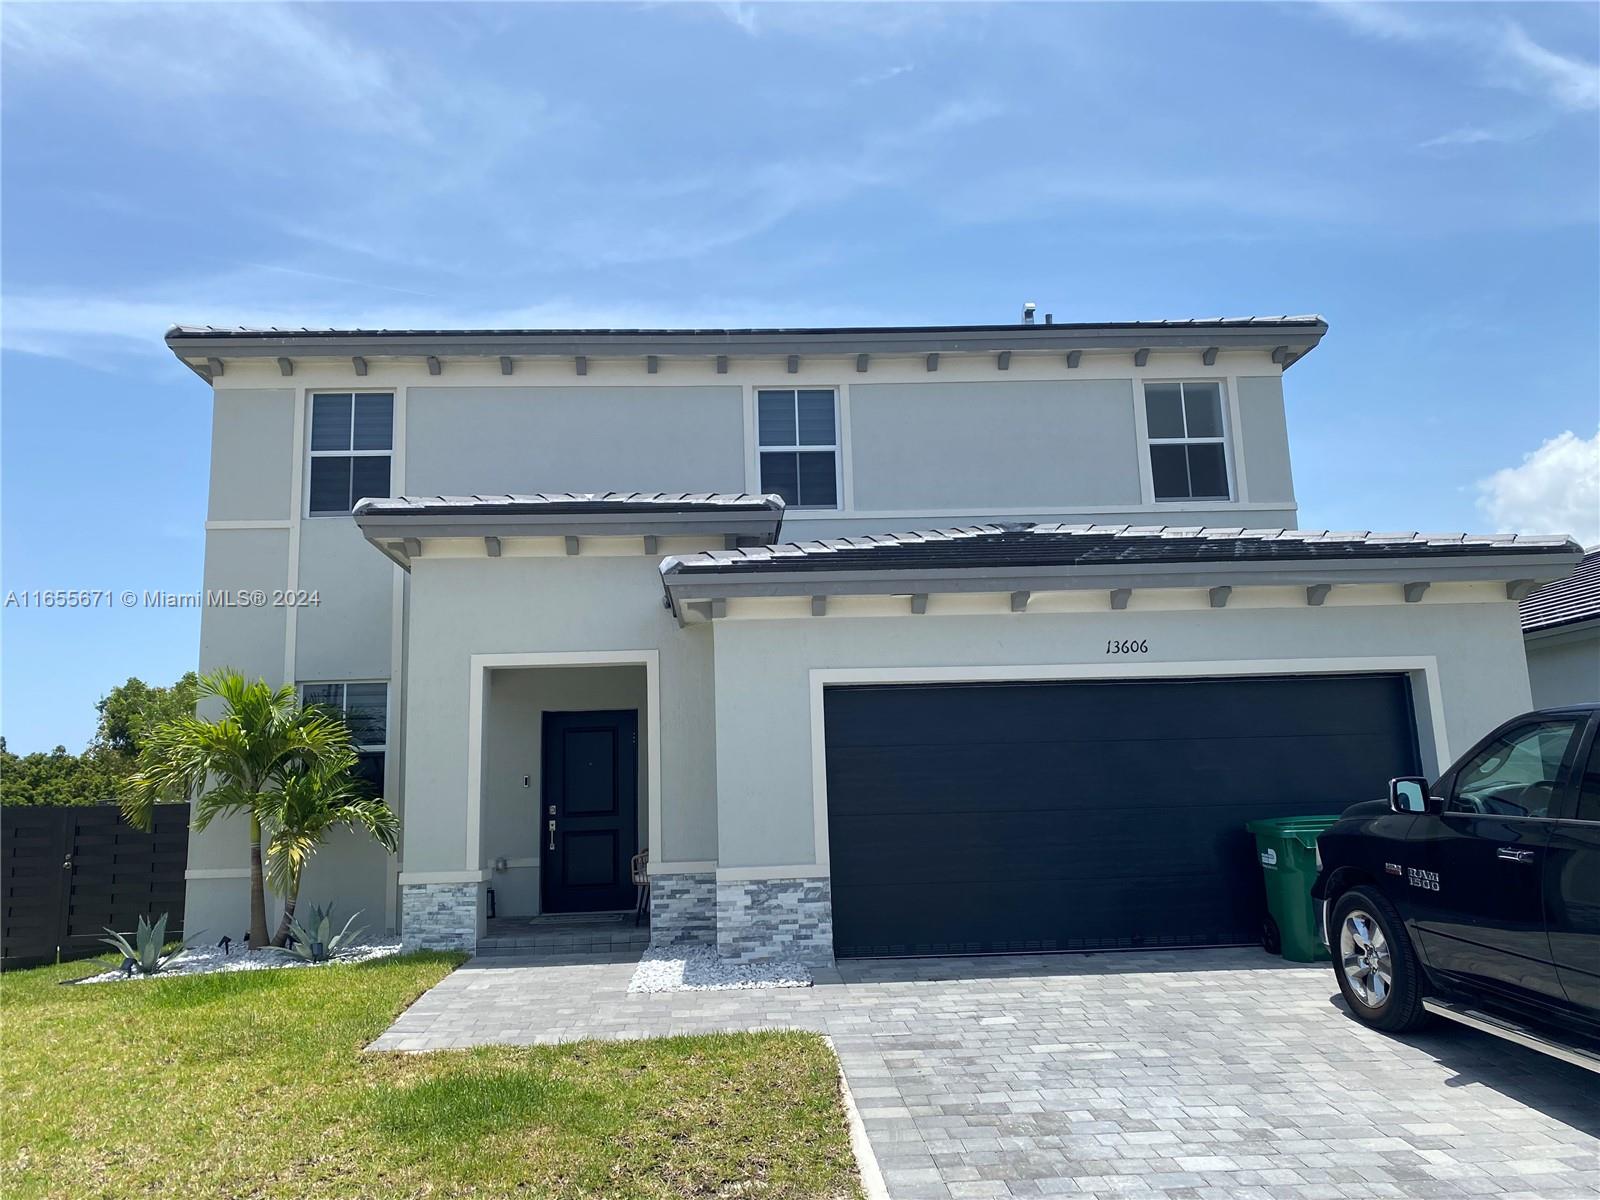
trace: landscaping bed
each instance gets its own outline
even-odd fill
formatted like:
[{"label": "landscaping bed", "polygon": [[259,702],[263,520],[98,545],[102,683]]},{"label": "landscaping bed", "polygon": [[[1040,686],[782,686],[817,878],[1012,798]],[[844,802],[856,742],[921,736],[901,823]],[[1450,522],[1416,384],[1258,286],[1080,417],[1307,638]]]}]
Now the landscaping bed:
[{"label": "landscaping bed", "polygon": [[175,957],[156,975],[125,972],[119,967],[110,967],[75,981],[81,984],[134,981],[152,981],[180,976],[305,967],[324,967],[341,964],[350,965],[400,954],[401,942],[361,943],[338,952],[334,958],[315,962],[273,949],[253,952],[235,949],[230,954],[219,947],[192,948]]},{"label": "landscaping bed", "polygon": [[833,1054],[820,1037],[794,1032],[411,1054],[364,1053],[397,1013],[461,961],[459,955],[413,954],[305,971],[246,971],[157,979],[137,988],[58,986],[83,974],[82,963],[8,973],[0,978],[0,1192],[10,1200],[44,1196],[385,1197],[429,1196],[834,1198],[859,1196]]}]

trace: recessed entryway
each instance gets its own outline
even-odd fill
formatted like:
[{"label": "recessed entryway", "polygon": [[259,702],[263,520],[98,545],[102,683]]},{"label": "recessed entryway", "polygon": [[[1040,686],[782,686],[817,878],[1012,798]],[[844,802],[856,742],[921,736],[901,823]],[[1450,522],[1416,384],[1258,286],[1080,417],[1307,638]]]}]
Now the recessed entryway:
[{"label": "recessed entryway", "polygon": [[629,868],[632,857],[649,846],[650,809],[657,764],[653,718],[653,668],[650,661],[544,662],[543,656],[529,656],[533,661],[485,668],[481,710],[480,795],[481,863],[487,877],[486,916],[492,922],[552,915],[624,911],[631,922],[637,896]]},{"label": "recessed entryway", "polygon": [[1264,906],[1260,872],[1244,822],[1257,817],[1329,813],[1380,795],[1388,778],[1417,771],[1418,751],[1408,677],[1397,674],[828,687],[824,694],[828,826],[835,948],[839,957],[959,954],[1240,944],[1257,939]]}]

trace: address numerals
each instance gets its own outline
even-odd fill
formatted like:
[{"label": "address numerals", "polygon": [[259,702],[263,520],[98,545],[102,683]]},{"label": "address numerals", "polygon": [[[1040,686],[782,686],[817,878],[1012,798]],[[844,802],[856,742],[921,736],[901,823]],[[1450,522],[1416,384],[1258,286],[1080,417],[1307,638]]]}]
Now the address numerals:
[{"label": "address numerals", "polygon": [[1108,639],[1105,653],[1109,656],[1135,655],[1148,653],[1148,639]]}]

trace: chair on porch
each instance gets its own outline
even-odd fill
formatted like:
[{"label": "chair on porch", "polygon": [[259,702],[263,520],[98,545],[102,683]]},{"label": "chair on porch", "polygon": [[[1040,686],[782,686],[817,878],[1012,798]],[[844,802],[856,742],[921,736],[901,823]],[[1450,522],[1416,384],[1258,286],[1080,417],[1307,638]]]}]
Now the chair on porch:
[{"label": "chair on porch", "polygon": [[649,852],[648,847],[631,857],[631,877],[637,891],[634,925],[636,928],[649,911],[650,884],[648,872]]}]

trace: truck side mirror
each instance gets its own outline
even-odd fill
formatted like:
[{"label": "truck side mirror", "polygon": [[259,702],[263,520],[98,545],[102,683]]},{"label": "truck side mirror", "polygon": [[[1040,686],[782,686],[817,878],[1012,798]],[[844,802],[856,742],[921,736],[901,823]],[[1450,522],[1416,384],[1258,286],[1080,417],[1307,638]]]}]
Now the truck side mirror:
[{"label": "truck side mirror", "polygon": [[1430,795],[1428,781],[1422,777],[1399,777],[1389,781],[1389,805],[1396,814],[1414,815],[1442,811],[1442,802]]}]

